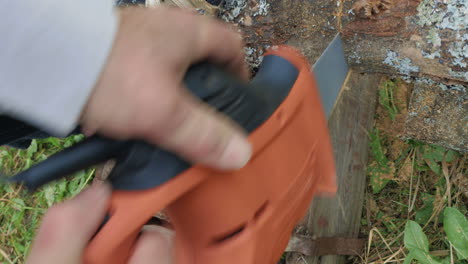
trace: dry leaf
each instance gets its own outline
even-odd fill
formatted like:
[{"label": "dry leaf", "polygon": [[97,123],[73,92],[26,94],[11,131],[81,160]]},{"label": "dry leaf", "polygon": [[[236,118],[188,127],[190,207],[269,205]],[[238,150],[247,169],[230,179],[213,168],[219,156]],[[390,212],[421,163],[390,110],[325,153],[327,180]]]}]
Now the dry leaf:
[{"label": "dry leaf", "polygon": [[463,173],[457,173],[453,180],[454,185],[458,187],[459,192],[466,198],[468,198],[468,178],[467,176],[462,174]]},{"label": "dry leaf", "polygon": [[405,160],[398,172],[398,179],[397,179],[401,184],[405,184],[410,182],[413,172],[413,167],[412,160],[410,155],[408,155]]}]

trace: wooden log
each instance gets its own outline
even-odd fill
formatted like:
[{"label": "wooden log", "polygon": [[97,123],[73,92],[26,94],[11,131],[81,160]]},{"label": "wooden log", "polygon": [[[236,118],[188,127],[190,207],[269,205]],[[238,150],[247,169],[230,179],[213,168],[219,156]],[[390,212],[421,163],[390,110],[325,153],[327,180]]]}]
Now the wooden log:
[{"label": "wooden log", "polygon": [[308,58],[311,62],[315,62],[328,44],[337,33],[337,21],[334,15],[336,7],[336,2],[327,0],[226,0],[222,6],[221,15],[224,19],[233,23],[238,26],[243,33],[247,47],[247,54],[252,66],[256,66],[261,60],[261,56],[267,47],[278,44],[289,44],[301,50]]},{"label": "wooden log", "polygon": [[[246,36],[247,44],[261,54],[265,45],[286,43],[300,48],[313,62],[336,32],[341,32],[350,66],[361,72],[374,72],[407,76],[426,77],[437,81],[464,83],[468,82],[468,5],[466,0],[340,0],[333,1],[316,0],[225,0],[229,3],[226,17],[240,25]],[[251,6],[258,6],[260,2],[269,7],[260,15],[250,9]],[[245,8],[232,15],[232,3],[244,4]]]},{"label": "wooden log", "polygon": [[468,128],[466,124],[468,123],[468,107],[465,87],[461,87],[449,89],[445,86],[432,82],[426,81],[418,81],[413,84],[411,98],[403,132],[401,138],[409,138],[434,144],[441,145],[448,148],[462,152],[468,152]]},{"label": "wooden log", "polygon": [[468,2],[464,0],[448,0],[444,1],[432,0],[359,0],[346,2],[343,9],[342,32],[350,65],[357,70],[364,72],[376,72],[407,76],[426,77],[437,81],[464,83],[468,82],[468,43]]},{"label": "wooden log", "polygon": [[[405,121],[407,128],[401,138],[414,139],[468,153],[468,146],[466,142],[467,129],[464,125],[467,116],[468,80],[468,0],[357,0],[353,2],[346,2],[343,9],[343,26],[342,33],[349,64],[355,70],[363,72],[376,72],[400,76],[414,85],[411,102],[409,106],[411,110]],[[356,15],[349,15],[352,10]]]}]

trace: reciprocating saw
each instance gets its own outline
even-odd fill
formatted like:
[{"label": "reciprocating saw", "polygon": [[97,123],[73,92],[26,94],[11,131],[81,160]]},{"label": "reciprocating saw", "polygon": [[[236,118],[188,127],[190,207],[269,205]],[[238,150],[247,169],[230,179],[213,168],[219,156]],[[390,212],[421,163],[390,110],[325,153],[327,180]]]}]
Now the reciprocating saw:
[{"label": "reciprocating saw", "polygon": [[305,214],[314,196],[320,193],[332,194],[336,191],[334,156],[326,122],[346,71],[333,66],[332,60],[340,60],[341,43],[338,35],[321,57],[332,55],[332,59],[322,58],[324,65],[340,73],[338,78],[317,80],[318,65],[312,67],[301,53],[287,45],[273,46],[267,51],[256,75],[249,83],[242,82],[211,64],[203,63],[192,66],[186,74],[184,81],[188,89],[201,100],[228,116],[247,131],[253,148],[253,157],[244,168],[234,171],[219,171],[187,162],[170,152],[138,140],[119,141],[95,135],[8,179],[9,181],[23,184],[32,190],[61,177],[111,159],[117,162],[108,178],[113,188],[113,192],[107,216],[85,251],[84,263],[115,264],[127,262],[142,228],[154,215],[163,210],[168,216],[175,231],[175,264],[272,264],[278,261],[287,245],[293,229]]}]

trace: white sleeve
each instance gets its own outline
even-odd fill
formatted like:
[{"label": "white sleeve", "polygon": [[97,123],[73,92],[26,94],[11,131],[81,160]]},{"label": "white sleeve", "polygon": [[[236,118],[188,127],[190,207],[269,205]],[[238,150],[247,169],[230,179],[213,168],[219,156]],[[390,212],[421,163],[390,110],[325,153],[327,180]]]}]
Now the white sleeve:
[{"label": "white sleeve", "polygon": [[7,114],[36,126],[54,135],[62,136],[71,131],[77,124],[81,112],[97,80],[111,50],[117,27],[118,19],[115,13],[113,0],[0,0],[0,113]]}]

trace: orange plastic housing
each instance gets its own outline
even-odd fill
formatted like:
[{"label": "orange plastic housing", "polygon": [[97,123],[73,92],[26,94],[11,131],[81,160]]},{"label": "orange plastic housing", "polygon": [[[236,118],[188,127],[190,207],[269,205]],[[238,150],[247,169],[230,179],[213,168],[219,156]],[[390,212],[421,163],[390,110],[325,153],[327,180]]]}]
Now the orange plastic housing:
[{"label": "orange plastic housing", "polygon": [[111,217],[90,243],[85,253],[84,262],[88,264],[118,264],[127,262],[132,253],[135,242],[142,227],[153,215],[164,209],[170,218],[176,234],[174,264],[276,264],[285,249],[295,225],[303,218],[314,196],[320,193],[332,194],[336,191],[334,158],[325,117],[320,100],[319,91],[309,64],[305,58],[294,49],[288,46],[275,46],[266,53],[283,57],[299,69],[299,76],[290,93],[273,115],[249,136],[254,148],[254,156],[247,166],[240,170],[232,172],[220,172],[198,166],[190,168],[170,181],[158,187],[143,191],[114,191],[110,207]]}]

